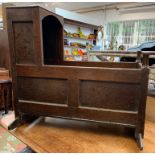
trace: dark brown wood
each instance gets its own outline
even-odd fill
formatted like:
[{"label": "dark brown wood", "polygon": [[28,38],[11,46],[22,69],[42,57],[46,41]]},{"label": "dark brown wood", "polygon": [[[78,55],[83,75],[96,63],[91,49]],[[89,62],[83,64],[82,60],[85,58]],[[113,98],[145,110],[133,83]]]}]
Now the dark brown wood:
[{"label": "dark brown wood", "polygon": [[139,67],[139,63],[122,62],[118,63],[114,62],[87,62],[71,61],[65,61],[64,60],[63,65],[70,66],[78,66],[93,67],[103,67],[118,68],[135,68]]},{"label": "dark brown wood", "polygon": [[[15,36],[13,37],[15,38],[14,42],[16,54],[16,60],[17,64],[35,64],[36,62],[35,63],[36,58],[34,50],[33,32],[33,23],[31,22],[13,22],[13,28]],[[23,44],[21,43],[26,42]]]},{"label": "dark brown wood", "polygon": [[10,56],[9,47],[8,38],[7,31],[5,30],[0,30],[0,68],[5,68],[10,70]]},{"label": "dark brown wood", "polygon": [[140,51],[138,51],[137,54],[137,58],[136,62],[141,63],[142,52]]},{"label": "dark brown wood", "polygon": [[7,8],[7,20],[10,50],[11,50],[14,100],[16,117],[21,117],[21,115],[26,114],[40,116],[49,116],[62,117],[72,119],[85,120],[109,123],[114,124],[118,124],[135,128],[136,133],[144,135],[145,106],[146,102],[148,73],[148,68],[142,66],[137,62],[129,63],[87,62],[67,62],[63,61],[63,27],[64,19],[61,17],[42,8],[33,6],[33,7],[12,7]]},{"label": "dark brown wood", "polygon": [[144,66],[148,66],[149,62],[149,55],[148,54],[144,54],[143,57],[143,61],[142,62]]},{"label": "dark brown wood", "polygon": [[2,104],[3,107],[5,111],[5,114],[7,114],[9,109],[12,105],[12,84],[11,80],[0,80],[0,99],[1,103],[0,106]]},{"label": "dark brown wood", "polygon": [[155,51],[142,51],[142,53],[143,57],[142,62],[144,66],[149,66],[149,58],[151,55],[155,55]]}]

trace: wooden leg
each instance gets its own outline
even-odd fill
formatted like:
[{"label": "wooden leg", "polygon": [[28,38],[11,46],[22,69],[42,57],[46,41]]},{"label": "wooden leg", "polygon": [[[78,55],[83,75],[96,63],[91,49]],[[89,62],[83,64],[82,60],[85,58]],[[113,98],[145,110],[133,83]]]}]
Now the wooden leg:
[{"label": "wooden leg", "polygon": [[6,98],[7,97],[6,94],[4,87],[2,89],[2,102],[4,105],[4,113],[1,114],[4,115],[8,113],[7,105]]},{"label": "wooden leg", "polygon": [[24,119],[23,118],[24,114],[23,113],[19,113],[19,116],[17,117],[16,118],[8,127],[8,130],[12,130],[18,127],[24,123]]},{"label": "wooden leg", "polygon": [[8,130],[12,130],[16,128],[21,125],[21,123],[20,118],[16,118],[8,127]]},{"label": "wooden leg", "polygon": [[142,133],[140,133],[136,131],[135,132],[135,137],[138,145],[141,151],[142,150],[143,150],[144,145],[143,144]]},{"label": "wooden leg", "polygon": [[4,89],[4,103],[5,101],[4,105],[5,109],[5,114],[9,113],[8,112],[8,94],[7,90]]},{"label": "wooden leg", "polygon": [[[15,120],[15,121],[10,124],[8,128],[10,130],[12,130],[18,127],[27,122],[31,122],[37,119],[38,117],[39,119],[39,116],[35,116],[29,115],[23,113],[19,113],[19,115]],[[44,121],[44,117],[41,117],[42,121]]]}]

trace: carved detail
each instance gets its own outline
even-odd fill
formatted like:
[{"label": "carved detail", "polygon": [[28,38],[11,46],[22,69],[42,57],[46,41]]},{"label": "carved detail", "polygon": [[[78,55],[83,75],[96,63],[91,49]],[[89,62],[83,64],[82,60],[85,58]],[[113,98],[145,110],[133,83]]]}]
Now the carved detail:
[{"label": "carved detail", "polygon": [[33,23],[31,22],[20,22],[18,23],[14,22],[13,24],[14,36],[14,40],[16,55],[16,63],[21,64],[35,64],[35,58],[34,45],[33,28]]}]

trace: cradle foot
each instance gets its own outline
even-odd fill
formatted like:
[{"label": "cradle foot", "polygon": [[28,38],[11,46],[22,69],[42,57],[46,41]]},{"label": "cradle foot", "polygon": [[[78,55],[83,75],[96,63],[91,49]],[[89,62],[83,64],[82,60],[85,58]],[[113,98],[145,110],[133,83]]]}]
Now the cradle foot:
[{"label": "cradle foot", "polygon": [[18,127],[19,125],[20,127],[21,122],[19,118],[17,118],[8,126],[8,130],[12,130]]},{"label": "cradle foot", "polygon": [[135,136],[138,146],[140,149],[141,150],[143,150],[144,147],[143,143],[142,134],[140,133],[135,132]]}]

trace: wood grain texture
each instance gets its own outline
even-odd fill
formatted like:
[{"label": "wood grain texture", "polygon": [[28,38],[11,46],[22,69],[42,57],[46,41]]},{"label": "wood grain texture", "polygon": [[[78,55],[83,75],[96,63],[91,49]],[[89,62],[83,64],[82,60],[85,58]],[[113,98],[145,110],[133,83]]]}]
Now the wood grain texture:
[{"label": "wood grain texture", "polygon": [[14,43],[16,54],[16,63],[19,64],[35,64],[35,59],[34,44],[33,39],[34,41],[33,34],[33,23],[31,22],[14,22],[13,25],[13,30],[15,35],[14,36]]},{"label": "wood grain texture", "polygon": [[2,79],[4,80],[0,80],[0,108],[3,108],[5,110],[5,114],[7,114],[9,109],[10,109],[10,106],[12,109],[12,84],[10,79]]},{"label": "wood grain texture", "polygon": [[0,68],[6,68],[10,70],[11,70],[10,57],[9,47],[8,38],[6,30],[0,30]]},{"label": "wood grain texture", "polygon": [[155,122],[155,97],[148,96],[147,98],[146,111],[146,119],[150,121]]},{"label": "wood grain texture", "polygon": [[43,102],[59,104],[67,104],[68,101],[67,100],[68,91],[67,90],[67,80],[63,79],[50,79],[34,78],[30,78],[20,77],[17,82],[18,84],[18,88],[19,92],[18,92],[20,101],[21,100],[27,100]]},{"label": "wood grain texture", "polygon": [[12,101],[12,90],[11,81],[10,77],[9,70],[3,69],[5,68],[0,68],[0,109],[3,108],[4,110],[5,106],[6,103],[6,107],[9,109],[12,105],[11,103]]},{"label": "wood grain texture", "polygon": [[[139,92],[140,86],[137,84],[132,84],[109,82],[89,81],[83,80],[81,81],[80,82],[80,104],[81,106],[92,107],[103,108],[107,108],[111,107],[112,109],[125,110],[134,111],[138,111],[138,106],[140,103],[139,99],[140,95],[140,90]],[[120,94],[124,94],[121,96],[120,98]],[[113,100],[110,99],[114,98],[113,99]],[[130,93],[130,97],[129,95]]]},{"label": "wood grain texture", "polygon": [[76,153],[130,153],[148,153],[155,152],[155,139],[153,138],[155,135],[155,122],[146,121],[145,130],[144,148],[143,152],[138,149],[134,139],[132,130],[125,128],[116,127],[112,126],[106,126],[104,125],[85,122],[74,121],[70,120],[50,118],[46,118],[45,121],[36,121],[32,123],[26,124],[20,127],[13,131],[13,134],[37,152],[48,153],[61,153],[65,152]]},{"label": "wood grain texture", "polygon": [[17,76],[34,77],[35,77],[54,78],[52,77],[58,78],[73,79],[89,80],[108,81],[114,82],[133,83],[137,84],[140,83],[141,79],[142,71],[141,69],[133,68],[135,69],[125,68],[114,68],[94,67],[90,67],[70,66],[61,66],[63,65],[55,66],[54,65],[48,66],[47,65],[45,66],[40,67],[25,65],[17,65]]}]

